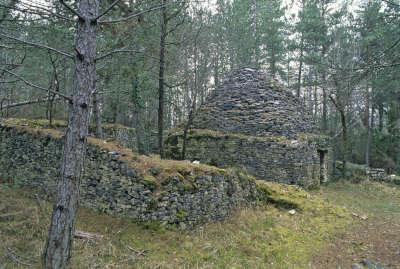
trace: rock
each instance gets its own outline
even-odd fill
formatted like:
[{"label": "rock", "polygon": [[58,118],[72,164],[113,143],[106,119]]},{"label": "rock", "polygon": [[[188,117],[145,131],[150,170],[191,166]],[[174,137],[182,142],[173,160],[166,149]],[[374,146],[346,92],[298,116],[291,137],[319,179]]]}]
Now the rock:
[{"label": "rock", "polygon": [[296,210],[294,209],[292,209],[287,212],[291,215],[295,215],[296,214]]},{"label": "rock", "polygon": [[361,262],[361,264],[365,266],[366,268],[371,269],[376,269],[375,263],[372,261],[368,259],[363,259]]},{"label": "rock", "polygon": [[133,178],[137,177],[137,173],[134,169],[130,169],[128,168],[126,172],[126,174],[129,178]]},{"label": "rock", "polygon": [[362,220],[367,220],[368,218],[368,216],[364,214],[362,215],[358,215],[357,213],[353,212],[352,211],[352,216],[356,217]]},{"label": "rock", "polygon": [[375,262],[369,259],[364,259],[359,263],[354,263],[351,268],[354,269],[385,269],[385,268],[382,264],[378,263]]},{"label": "rock", "polygon": [[354,263],[353,265],[352,263],[351,269],[364,269],[364,267],[358,263]]}]

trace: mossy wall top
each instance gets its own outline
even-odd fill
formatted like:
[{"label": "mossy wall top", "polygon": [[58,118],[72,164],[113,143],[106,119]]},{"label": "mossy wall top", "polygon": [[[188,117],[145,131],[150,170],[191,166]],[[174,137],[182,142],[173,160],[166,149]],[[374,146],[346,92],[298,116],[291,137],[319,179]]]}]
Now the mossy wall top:
[{"label": "mossy wall top", "polygon": [[[220,220],[228,216],[235,208],[251,204],[256,201],[256,194],[255,183],[253,179],[238,172],[225,170],[205,165],[179,161],[163,160],[153,157],[138,155],[133,152],[114,143],[89,137],[88,146],[84,172],[81,181],[80,203],[85,206],[111,214],[128,217],[141,221],[158,221],[165,223],[192,226],[198,223]],[[59,175],[63,143],[63,133],[57,130],[7,124],[3,126],[0,121],[0,180],[7,182],[14,182],[15,186],[33,187],[42,190],[50,196],[54,195]]]},{"label": "mossy wall top", "polygon": [[233,71],[223,81],[222,85],[206,100],[205,104],[201,106],[197,112],[193,122],[193,128],[198,129],[207,129],[231,133],[239,133],[256,136],[275,135],[280,135],[290,137],[295,137],[299,133],[312,133],[314,128],[309,116],[304,110],[299,101],[291,92],[282,88],[277,81],[269,77],[265,72],[247,68]]}]

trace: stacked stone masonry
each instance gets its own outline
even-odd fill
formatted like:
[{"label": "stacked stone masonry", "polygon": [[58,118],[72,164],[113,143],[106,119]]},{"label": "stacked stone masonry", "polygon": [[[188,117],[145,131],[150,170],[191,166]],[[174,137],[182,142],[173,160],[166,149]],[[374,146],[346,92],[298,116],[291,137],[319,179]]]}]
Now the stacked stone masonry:
[{"label": "stacked stone masonry", "polygon": [[238,133],[253,136],[284,136],[290,138],[296,138],[299,133],[312,133],[314,130],[312,121],[305,111],[297,98],[290,92],[282,88],[277,81],[271,78],[265,72],[249,69],[240,69],[234,71],[225,78],[220,88],[214,91],[197,113],[192,126],[195,129],[207,129],[231,133]]},{"label": "stacked stone masonry", "polygon": [[[312,120],[299,101],[292,93],[281,87],[277,81],[271,78],[264,72],[247,68],[234,71],[225,78],[221,86],[215,90],[202,106],[197,111],[187,139],[187,147],[186,158],[222,167],[238,166],[257,177],[265,180],[311,187],[319,184],[320,180],[326,181],[326,164],[319,165],[321,160],[326,161],[325,150],[318,150],[318,135],[313,134],[315,130]],[[166,149],[168,157],[179,158],[183,142],[183,133],[181,129],[175,129],[169,133],[166,143]]]},{"label": "stacked stone masonry", "polygon": [[[116,151],[109,151],[96,144],[89,143],[84,174],[81,183],[81,204],[87,207],[118,216],[125,216],[141,221],[159,221],[166,224],[176,224],[188,227],[201,223],[224,219],[236,208],[254,203],[256,199],[256,189],[254,181],[249,177],[236,172],[219,169],[201,172],[196,169],[170,172],[160,180],[155,180],[154,175],[161,173],[163,168],[151,167],[146,173],[140,171],[133,165],[121,159],[121,153]],[[51,197],[55,192],[59,171],[63,140],[52,135],[44,135],[28,128],[0,126],[0,178],[8,182],[12,181],[17,185],[41,189]]]}]

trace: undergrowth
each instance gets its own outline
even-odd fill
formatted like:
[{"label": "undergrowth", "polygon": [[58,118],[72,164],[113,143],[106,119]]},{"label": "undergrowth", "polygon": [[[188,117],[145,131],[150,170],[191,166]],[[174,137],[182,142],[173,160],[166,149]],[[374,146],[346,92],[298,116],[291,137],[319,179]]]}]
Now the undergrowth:
[{"label": "undergrowth", "polygon": [[[168,228],[152,223],[138,224],[131,220],[100,215],[83,208],[79,210],[77,229],[104,235],[103,239],[97,241],[75,240],[73,252],[72,268],[281,268],[307,268],[311,256],[338,233],[344,230],[351,222],[350,214],[341,207],[336,207],[326,202],[321,195],[312,195],[298,188],[272,183],[258,182],[258,186],[263,189],[265,201],[261,199],[257,207],[239,210],[226,221],[199,226],[190,232]],[[27,191],[8,188],[4,185],[0,185],[0,236],[4,247],[0,249],[0,264],[4,264],[6,268],[33,268],[38,267],[46,236],[51,210],[50,204],[41,200],[31,191]],[[295,209],[295,214],[289,214],[290,209]],[[280,206],[283,201],[287,206]]]}]

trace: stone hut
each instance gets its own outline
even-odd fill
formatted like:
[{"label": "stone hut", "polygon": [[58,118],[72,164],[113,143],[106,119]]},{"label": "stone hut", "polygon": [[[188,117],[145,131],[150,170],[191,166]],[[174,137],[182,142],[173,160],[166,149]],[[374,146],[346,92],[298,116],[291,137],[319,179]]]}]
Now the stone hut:
[{"label": "stone hut", "polygon": [[[186,139],[186,159],[198,161],[222,167],[240,167],[260,179],[298,185],[306,187],[312,187],[327,179],[326,156],[326,150],[319,147],[320,136],[314,134],[315,130],[312,120],[306,112],[298,99],[292,93],[285,89],[275,80],[262,71],[246,68],[233,71],[224,79],[221,86],[216,89],[196,113]],[[183,130],[178,128],[170,132],[166,140],[166,152],[168,157],[177,159],[181,157],[183,141]]]}]

